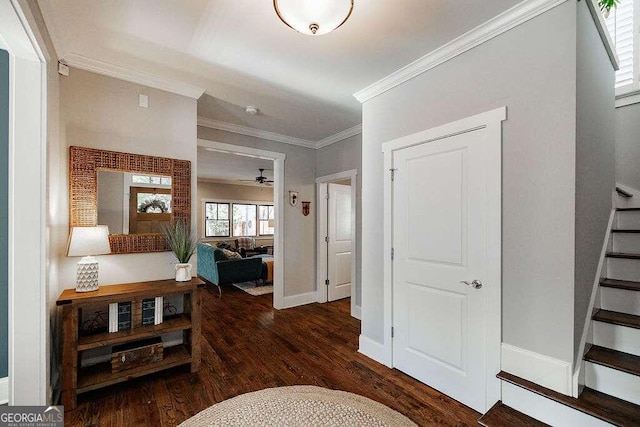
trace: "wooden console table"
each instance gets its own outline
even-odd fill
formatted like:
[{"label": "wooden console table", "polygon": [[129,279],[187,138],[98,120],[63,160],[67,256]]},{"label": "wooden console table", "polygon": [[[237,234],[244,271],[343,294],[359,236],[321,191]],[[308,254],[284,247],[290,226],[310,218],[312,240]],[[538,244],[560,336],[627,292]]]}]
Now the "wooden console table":
[{"label": "wooden console table", "polygon": [[[198,371],[201,361],[200,337],[201,333],[201,301],[200,288],[204,287],[204,282],[194,277],[190,282],[176,282],[174,279],[104,286],[93,292],[79,293],[72,289],[65,289],[55,303],[62,308],[63,343],[62,348],[62,402],[67,410],[74,409],[77,404],[77,395],[83,393],[177,366],[190,364],[191,372]],[[80,367],[80,355],[83,351],[120,344],[157,336],[176,331],[183,332],[183,344],[165,349],[163,359],[149,364],[114,373],[109,362],[85,367]],[[109,304],[128,301],[132,302],[131,329],[115,332],[101,332],[80,337],[79,325],[82,309],[92,309]],[[143,299],[183,294],[184,309],[182,314],[170,318],[157,325],[142,326],[141,308]]]}]

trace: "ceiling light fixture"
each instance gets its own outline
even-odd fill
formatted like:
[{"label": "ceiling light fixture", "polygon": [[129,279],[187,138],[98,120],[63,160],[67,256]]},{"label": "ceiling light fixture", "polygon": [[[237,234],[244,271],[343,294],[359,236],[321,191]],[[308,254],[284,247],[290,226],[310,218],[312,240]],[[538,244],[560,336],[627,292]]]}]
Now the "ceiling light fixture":
[{"label": "ceiling light fixture", "polygon": [[278,16],[286,25],[299,32],[308,35],[319,35],[326,34],[336,29],[345,23],[352,13],[354,0],[273,0],[274,7]]}]

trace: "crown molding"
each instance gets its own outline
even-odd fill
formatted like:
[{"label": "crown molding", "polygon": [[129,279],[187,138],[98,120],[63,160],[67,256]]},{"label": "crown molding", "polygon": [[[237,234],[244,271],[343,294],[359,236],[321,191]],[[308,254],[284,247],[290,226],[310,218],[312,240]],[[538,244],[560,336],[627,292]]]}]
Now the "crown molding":
[{"label": "crown molding", "polygon": [[316,148],[319,149],[359,134],[362,133],[362,123],[353,127],[337,133],[321,140],[316,143]]},{"label": "crown molding", "polygon": [[198,126],[200,126],[229,132],[268,140],[307,148],[316,149],[316,143],[312,141],[293,137],[276,133],[270,132],[249,127],[207,118],[199,116],[197,122]]},{"label": "crown molding", "polygon": [[525,0],[513,7],[446,44],[354,94],[354,98],[363,103],[419,75],[444,63],[538,16],[566,2],[568,0]]},{"label": "crown molding", "polygon": [[182,82],[161,77],[147,73],[130,69],[84,56],[76,53],[70,52],[65,55],[63,59],[69,66],[80,69],[142,85],[195,99],[200,98],[206,89]]}]

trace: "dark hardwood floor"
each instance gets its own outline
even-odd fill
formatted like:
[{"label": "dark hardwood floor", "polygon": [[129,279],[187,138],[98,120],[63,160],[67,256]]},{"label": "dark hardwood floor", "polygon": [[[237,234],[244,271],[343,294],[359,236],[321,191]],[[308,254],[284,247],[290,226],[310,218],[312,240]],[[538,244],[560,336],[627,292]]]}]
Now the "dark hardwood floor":
[{"label": "dark hardwood floor", "polygon": [[160,425],[176,425],[213,404],[241,394],[266,388],[293,385],[312,385],[343,390],[365,396],[382,403],[404,414],[420,425],[467,426],[477,425],[479,413],[398,371],[390,369],[358,353],[359,321],[349,316],[349,299],[327,304],[316,304],[280,311],[272,309],[272,295],[254,297],[232,287],[223,287],[222,295],[218,296],[217,290],[208,288],[203,291],[202,366],[198,373],[191,374],[185,366],[78,396],[78,408],[65,414],[65,426],[115,425],[121,426]]}]

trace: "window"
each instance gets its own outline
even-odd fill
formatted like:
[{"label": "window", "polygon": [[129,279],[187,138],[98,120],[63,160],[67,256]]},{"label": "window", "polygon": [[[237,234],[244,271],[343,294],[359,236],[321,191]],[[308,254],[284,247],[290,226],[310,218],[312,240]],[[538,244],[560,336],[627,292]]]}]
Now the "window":
[{"label": "window", "polygon": [[205,237],[230,237],[229,203],[225,203],[205,202]]},{"label": "window", "polygon": [[638,78],[640,71],[638,65],[640,54],[638,47],[638,40],[640,37],[640,0],[621,0],[616,7],[611,10],[605,21],[615,47],[618,58],[620,68],[616,73],[616,93],[618,94],[633,91],[640,89]]},{"label": "window", "polygon": [[132,183],[137,184],[147,184],[154,185],[171,186],[171,177],[167,176],[140,175],[135,174],[131,176]]},{"label": "window", "polygon": [[257,236],[256,230],[257,216],[256,218],[257,208],[256,204],[233,204],[233,237],[253,236]]},{"label": "window", "polygon": [[205,225],[204,237],[250,237],[273,236],[275,229],[275,212],[273,204],[247,203],[236,203],[229,201],[205,201],[204,207],[205,211]]},{"label": "window", "polygon": [[274,207],[270,205],[259,205],[259,235],[274,235]]}]

